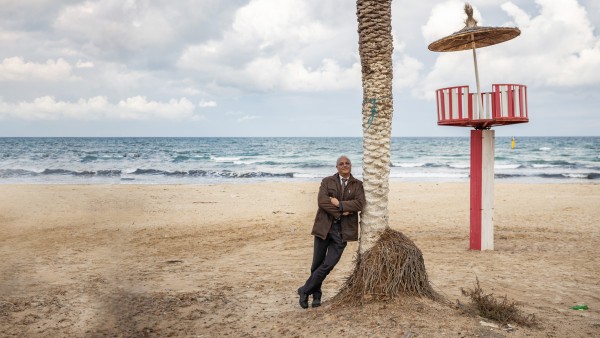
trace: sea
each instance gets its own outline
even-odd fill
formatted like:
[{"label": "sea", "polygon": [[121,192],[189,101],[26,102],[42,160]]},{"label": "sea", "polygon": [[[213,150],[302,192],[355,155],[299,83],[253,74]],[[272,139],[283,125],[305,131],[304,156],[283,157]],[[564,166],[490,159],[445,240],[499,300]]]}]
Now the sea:
[{"label": "sea", "polygon": [[[353,163],[352,172],[357,178],[362,178],[362,137],[339,138],[292,137],[208,138],[197,137],[191,138],[132,137],[80,138],[56,137],[42,138],[0,137],[0,184],[200,184],[317,181],[336,172],[335,163],[338,155],[346,155]],[[600,137],[515,137],[515,148],[511,147],[512,137],[495,137],[495,178],[497,182],[548,183],[600,183]],[[468,182],[470,166],[470,137],[392,137],[390,180],[413,182]]]}]

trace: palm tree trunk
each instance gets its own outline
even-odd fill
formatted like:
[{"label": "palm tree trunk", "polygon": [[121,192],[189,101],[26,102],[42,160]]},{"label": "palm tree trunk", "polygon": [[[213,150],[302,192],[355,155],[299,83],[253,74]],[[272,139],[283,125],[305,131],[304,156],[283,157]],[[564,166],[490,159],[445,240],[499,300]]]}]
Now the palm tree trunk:
[{"label": "palm tree trunk", "polygon": [[392,299],[401,295],[417,295],[437,300],[438,296],[429,283],[422,253],[412,240],[400,232],[388,228],[388,206],[391,130],[393,106],[392,93],[392,58],[393,44],[391,32],[391,0],[357,0],[357,14],[359,26],[359,53],[361,58],[363,90],[363,179],[366,201],[361,220],[361,236],[359,244],[359,254],[353,271],[333,300],[333,304],[356,303],[361,304],[372,299]]},{"label": "palm tree trunk", "polygon": [[392,89],[393,70],[392,63],[393,42],[391,31],[391,0],[357,0],[357,10],[359,41],[359,51],[362,69],[363,103],[363,180],[367,204],[363,211],[361,219],[361,238],[359,246],[359,254],[363,253],[373,246],[388,225],[388,206],[391,130],[393,110]]}]

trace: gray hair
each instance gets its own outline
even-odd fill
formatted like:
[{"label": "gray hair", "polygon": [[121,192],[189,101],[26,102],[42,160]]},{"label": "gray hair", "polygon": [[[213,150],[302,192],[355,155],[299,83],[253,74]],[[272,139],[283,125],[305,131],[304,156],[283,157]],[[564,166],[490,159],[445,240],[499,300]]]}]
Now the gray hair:
[{"label": "gray hair", "polygon": [[345,155],[341,155],[341,157],[340,155],[336,161],[336,166],[342,158],[344,158],[350,162],[351,164],[351,160]]}]

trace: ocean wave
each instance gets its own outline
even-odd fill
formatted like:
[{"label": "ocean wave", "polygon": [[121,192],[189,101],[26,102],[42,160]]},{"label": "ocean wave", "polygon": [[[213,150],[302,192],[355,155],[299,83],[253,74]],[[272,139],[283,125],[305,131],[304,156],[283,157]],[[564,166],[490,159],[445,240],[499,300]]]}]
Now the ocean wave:
[{"label": "ocean wave", "polygon": [[293,176],[293,178],[302,178],[309,179],[322,178],[322,175],[315,174],[299,173],[294,173]]},{"label": "ocean wave", "polygon": [[23,169],[0,169],[0,177],[6,178],[10,177],[29,176],[35,176],[39,174],[37,172]]},{"label": "ocean wave", "polygon": [[455,164],[451,164],[447,165],[451,168],[458,169],[468,169],[470,168],[470,164],[464,164],[456,163]]},{"label": "ocean wave", "polygon": [[524,168],[524,166],[523,165],[515,164],[495,164],[494,167],[496,169],[504,170],[505,169],[517,169]]},{"label": "ocean wave", "polygon": [[221,157],[211,156],[210,159],[218,163],[233,163],[237,161],[239,161],[242,159],[239,157]]},{"label": "ocean wave", "polygon": [[137,169],[133,172],[132,172],[128,174],[141,175],[161,175],[167,172],[164,172],[166,171],[155,169]]},{"label": "ocean wave", "polygon": [[404,162],[396,162],[391,165],[393,167],[408,168],[423,167],[427,164],[423,162],[420,163]]},{"label": "ocean wave", "polygon": [[228,170],[200,170],[178,171],[167,171],[155,169],[138,169],[129,175],[160,175],[173,177],[176,176],[205,177],[228,178],[249,178],[272,177],[294,177],[294,173],[276,173],[257,171],[239,172]]},{"label": "ocean wave", "polygon": [[40,173],[40,174],[45,175],[70,175],[76,173],[75,171],[63,169],[45,169],[45,170]]},{"label": "ocean wave", "polygon": [[587,179],[600,179],[600,173],[590,173],[587,175]]},{"label": "ocean wave", "polygon": [[504,179],[522,177],[526,177],[526,175],[518,174],[511,174],[499,173],[495,173],[494,175],[495,179]]},{"label": "ocean wave", "polygon": [[570,177],[566,175],[568,174],[556,173],[558,174],[550,173],[543,173],[536,176],[543,178],[558,179],[566,179]]},{"label": "ocean wave", "polygon": [[176,163],[188,161],[199,161],[209,159],[209,157],[201,155],[189,155],[179,154],[171,160],[171,162]]},{"label": "ocean wave", "polygon": [[434,178],[451,179],[468,178],[470,174],[462,173],[438,172],[409,172],[411,173],[403,172],[397,172],[395,173],[390,173],[390,177],[393,178]]},{"label": "ocean wave", "polygon": [[600,179],[600,173],[568,173],[564,174],[561,175],[563,175],[567,178],[584,179],[589,179],[593,180],[596,179]]},{"label": "ocean wave", "polygon": [[[133,179],[132,176],[154,176],[177,177],[202,177],[225,178],[283,178],[294,178],[296,173],[290,172],[281,173],[258,171],[248,171],[242,172],[227,170],[176,170],[172,171],[155,169],[139,169],[126,173],[126,178]],[[10,178],[26,176],[44,175],[53,176],[88,176],[111,177],[118,177],[124,174],[122,171],[117,169],[92,171],[88,170],[79,171],[63,169],[46,169],[39,173],[32,171],[20,169],[0,169],[0,178]]]},{"label": "ocean wave", "polygon": [[[82,163],[88,163],[98,161],[122,160],[130,155],[126,154],[103,155],[89,154],[80,159],[81,164]],[[136,155],[132,155],[133,158]]]},{"label": "ocean wave", "polygon": [[182,162],[186,161],[190,159],[190,157],[185,155],[179,155],[172,159],[172,163],[173,162],[175,163]]},{"label": "ocean wave", "polygon": [[123,173],[122,172],[121,170],[99,170],[95,173],[99,176],[107,176],[105,177],[119,176]]},{"label": "ocean wave", "polygon": [[78,171],[72,170],[62,169],[58,168],[60,169],[46,169],[39,174],[44,175],[54,175],[75,176],[93,176],[97,175],[97,172],[89,170]]},{"label": "ocean wave", "polygon": [[301,168],[309,168],[307,169],[314,168],[330,168],[331,166],[331,164],[326,164],[311,162],[307,162],[309,163],[300,163],[295,165],[296,167]]},{"label": "ocean wave", "polygon": [[99,158],[96,156],[91,155],[87,155],[81,159],[80,162],[85,163],[95,161]]},{"label": "ocean wave", "polygon": [[530,166],[535,168],[556,167],[564,167],[573,168],[578,166],[578,164],[576,163],[563,160],[546,160],[540,159],[542,160],[535,160],[527,161],[526,164]]}]

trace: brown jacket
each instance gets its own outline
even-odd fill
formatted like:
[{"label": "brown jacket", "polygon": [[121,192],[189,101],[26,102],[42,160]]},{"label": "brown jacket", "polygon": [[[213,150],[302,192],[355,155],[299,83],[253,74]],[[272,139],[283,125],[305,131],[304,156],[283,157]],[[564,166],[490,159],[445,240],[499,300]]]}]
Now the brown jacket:
[{"label": "brown jacket", "polygon": [[[311,234],[320,238],[325,239],[335,219],[341,217],[342,240],[347,241],[358,241],[358,225],[359,221],[358,212],[362,210],[366,203],[365,198],[362,181],[355,179],[351,174],[346,186],[345,191],[342,198],[342,191],[339,174],[337,173],[322,180],[318,195],[318,209]],[[334,197],[341,201],[342,210],[331,203],[330,197]],[[342,212],[352,212],[348,215],[342,216]]]}]

